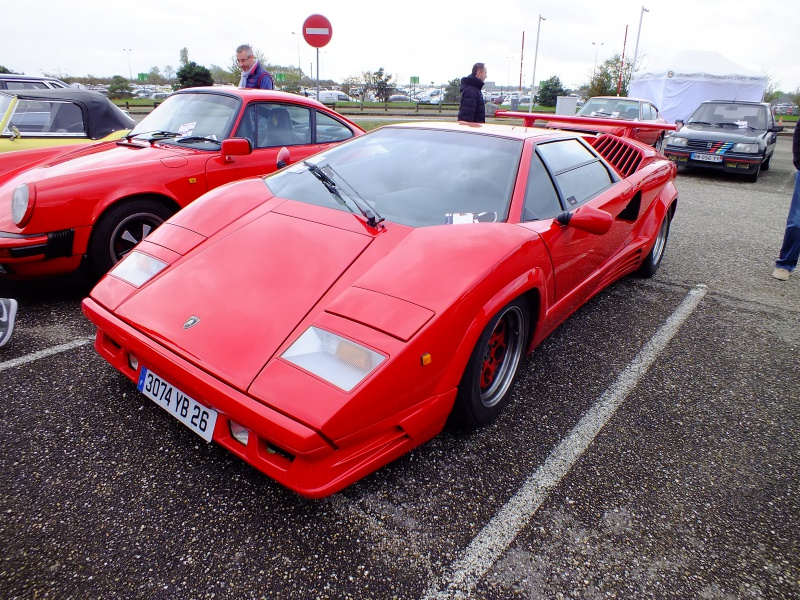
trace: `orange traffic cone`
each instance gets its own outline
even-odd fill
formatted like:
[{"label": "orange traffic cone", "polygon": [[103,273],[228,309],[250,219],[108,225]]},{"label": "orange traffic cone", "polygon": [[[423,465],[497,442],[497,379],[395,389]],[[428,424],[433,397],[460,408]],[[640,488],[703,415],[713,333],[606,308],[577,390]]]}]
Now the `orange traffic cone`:
[{"label": "orange traffic cone", "polygon": [[779,125],[783,125],[783,120],[782,116],[781,116],[778,123]]}]

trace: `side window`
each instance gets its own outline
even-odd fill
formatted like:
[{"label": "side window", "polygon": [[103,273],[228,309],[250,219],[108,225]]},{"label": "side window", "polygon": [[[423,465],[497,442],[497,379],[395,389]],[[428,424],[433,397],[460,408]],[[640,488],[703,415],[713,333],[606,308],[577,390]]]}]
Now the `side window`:
[{"label": "side window", "polygon": [[642,116],[643,120],[653,120],[657,118],[656,113],[652,105],[648,104],[642,104]]},{"label": "side window", "polygon": [[614,180],[605,165],[577,139],[573,139],[544,144],[537,146],[545,162],[555,177],[557,187],[568,211],[586,202],[613,184]]},{"label": "side window", "polygon": [[54,103],[51,103],[51,120],[49,129],[45,130],[52,133],[65,134],[83,134],[85,130],[82,112],[80,108],[76,105],[71,103]]},{"label": "side window", "polygon": [[250,140],[254,148],[290,146],[310,143],[310,110],[305,108],[288,104],[265,103],[248,106],[236,134],[237,137],[244,137]]},{"label": "side window", "polygon": [[532,157],[526,188],[522,221],[529,221],[553,218],[562,211],[558,196],[551,179],[538,154],[534,153]]},{"label": "side window", "polygon": [[316,116],[316,142],[320,144],[343,141],[353,137],[353,132],[342,123],[327,114],[317,111]]},{"label": "side window", "polygon": [[26,81],[6,81],[6,88],[10,90],[18,90],[41,89],[48,89],[48,86],[44,82]]}]

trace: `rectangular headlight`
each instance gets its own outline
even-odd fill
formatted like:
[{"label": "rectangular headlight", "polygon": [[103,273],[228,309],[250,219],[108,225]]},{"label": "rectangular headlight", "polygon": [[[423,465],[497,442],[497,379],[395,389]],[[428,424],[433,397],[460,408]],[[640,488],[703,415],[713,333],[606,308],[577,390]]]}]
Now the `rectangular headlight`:
[{"label": "rectangular headlight", "polygon": [[315,327],[310,327],[281,355],[283,359],[308,371],[347,392],[351,390],[362,381],[382,363],[386,357],[363,346],[340,336]]},{"label": "rectangular headlight", "polygon": [[123,280],[138,288],[148,281],[162,270],[167,267],[167,263],[138,251],[133,251],[116,265],[109,273]]},{"label": "rectangular headlight", "polygon": [[757,143],[736,143],[732,149],[733,152],[748,153],[756,153],[759,151],[759,147]]}]

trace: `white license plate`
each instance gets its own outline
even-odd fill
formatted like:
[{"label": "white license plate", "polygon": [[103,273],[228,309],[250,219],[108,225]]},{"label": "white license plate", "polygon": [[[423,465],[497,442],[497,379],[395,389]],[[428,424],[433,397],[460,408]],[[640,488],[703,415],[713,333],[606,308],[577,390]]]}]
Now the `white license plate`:
[{"label": "white license plate", "polygon": [[713,162],[717,163],[723,161],[723,157],[720,155],[716,155],[697,153],[693,153],[690,157],[694,160],[709,162]]},{"label": "white license plate", "polygon": [[141,367],[137,389],[209,443],[211,441],[218,412],[202,405],[145,367]]}]

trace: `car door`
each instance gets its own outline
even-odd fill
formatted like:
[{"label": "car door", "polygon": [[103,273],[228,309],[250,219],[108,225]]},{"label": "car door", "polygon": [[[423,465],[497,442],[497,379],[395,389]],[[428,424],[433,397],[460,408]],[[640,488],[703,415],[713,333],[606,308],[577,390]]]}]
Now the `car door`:
[{"label": "car door", "polygon": [[[627,181],[619,179],[599,157],[577,138],[537,144],[531,160],[522,219],[525,225],[539,233],[547,247],[552,260],[554,279],[553,303],[557,323],[593,294],[612,265],[612,259],[623,246],[632,231],[639,213],[634,192]],[[610,231],[602,236],[559,224],[554,218],[560,213],[573,211],[585,204],[609,213],[614,219]]]},{"label": "car door", "polygon": [[278,153],[284,147],[289,150],[289,164],[303,160],[320,149],[319,145],[313,142],[312,137],[314,118],[314,109],[289,103],[269,102],[252,102],[245,109],[241,120],[233,137],[245,138],[250,140],[252,151],[250,155],[226,157],[216,156],[207,162],[207,177],[208,189],[239,179],[266,175],[277,170]]}]

